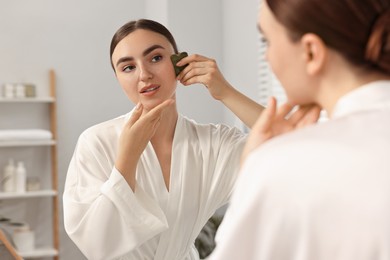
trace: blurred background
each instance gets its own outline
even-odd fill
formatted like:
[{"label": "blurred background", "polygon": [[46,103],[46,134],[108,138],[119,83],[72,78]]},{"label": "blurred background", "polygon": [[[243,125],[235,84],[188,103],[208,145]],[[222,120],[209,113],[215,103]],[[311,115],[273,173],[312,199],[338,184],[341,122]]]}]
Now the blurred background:
[{"label": "blurred background", "polygon": [[[73,0],[62,1],[58,0],[0,0],[0,85],[11,82],[18,82],[35,84],[37,93],[47,92],[49,68],[55,70],[57,85],[58,167],[60,242],[59,259],[85,259],[64,232],[62,217],[62,194],[68,165],[80,133],[86,128],[95,124],[126,113],[135,106],[126,97],[116,80],[110,65],[109,54],[109,46],[111,38],[117,29],[127,21],[142,18],[154,19],[168,27],[174,36],[180,50],[203,55],[214,58],[226,79],[239,90],[257,102],[264,103],[267,97],[280,91],[263,58],[264,48],[260,42],[256,26],[259,4],[259,0],[199,0],[195,1],[183,0],[117,0],[107,1],[85,0],[81,1]],[[177,95],[179,112],[201,123],[222,123],[235,126],[245,131],[245,127],[220,103],[212,99],[205,88],[199,84],[188,87],[178,86]],[[6,211],[0,200],[0,215]],[[1,113],[12,113],[0,107]],[[2,163],[8,158],[2,158]]]}]

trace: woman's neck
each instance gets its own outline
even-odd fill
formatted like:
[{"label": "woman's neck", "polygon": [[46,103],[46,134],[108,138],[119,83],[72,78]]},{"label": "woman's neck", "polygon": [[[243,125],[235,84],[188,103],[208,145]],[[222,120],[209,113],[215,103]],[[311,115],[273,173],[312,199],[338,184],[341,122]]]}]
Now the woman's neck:
[{"label": "woman's neck", "polygon": [[171,143],[173,140],[174,135],[177,121],[178,117],[178,113],[177,109],[176,104],[173,104],[173,105],[167,108],[163,113],[158,127],[154,135],[151,139],[151,144],[152,142],[153,146],[157,145],[164,143]]}]

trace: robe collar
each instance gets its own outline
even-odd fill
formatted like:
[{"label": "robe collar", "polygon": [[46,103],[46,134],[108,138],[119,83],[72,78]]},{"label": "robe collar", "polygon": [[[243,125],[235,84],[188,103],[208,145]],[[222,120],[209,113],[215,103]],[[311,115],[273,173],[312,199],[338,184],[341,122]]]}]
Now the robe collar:
[{"label": "robe collar", "polygon": [[366,84],[352,91],[340,98],[336,104],[333,114],[333,118],[337,118],[360,112],[379,109],[381,110],[386,108],[389,109],[390,107],[390,80],[384,80],[380,81],[377,81]]}]

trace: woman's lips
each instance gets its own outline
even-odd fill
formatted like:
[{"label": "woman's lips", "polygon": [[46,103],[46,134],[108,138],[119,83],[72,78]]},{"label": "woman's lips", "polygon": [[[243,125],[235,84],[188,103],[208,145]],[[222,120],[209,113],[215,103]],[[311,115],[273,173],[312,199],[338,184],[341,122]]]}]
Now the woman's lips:
[{"label": "woman's lips", "polygon": [[148,86],[141,89],[140,93],[143,94],[149,94],[153,93],[161,87],[157,85],[150,85],[152,86]]}]

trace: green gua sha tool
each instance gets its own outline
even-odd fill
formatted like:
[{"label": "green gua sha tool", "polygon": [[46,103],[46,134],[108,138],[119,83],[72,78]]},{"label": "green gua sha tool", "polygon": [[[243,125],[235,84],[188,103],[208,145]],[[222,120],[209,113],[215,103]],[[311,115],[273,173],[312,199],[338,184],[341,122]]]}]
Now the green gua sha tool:
[{"label": "green gua sha tool", "polygon": [[172,62],[174,67],[176,77],[177,76],[178,76],[183,69],[187,66],[189,65],[187,64],[183,66],[176,66],[177,62],[178,62],[182,59],[188,56],[188,53],[186,52],[182,52],[178,54],[174,54],[170,56]]}]

